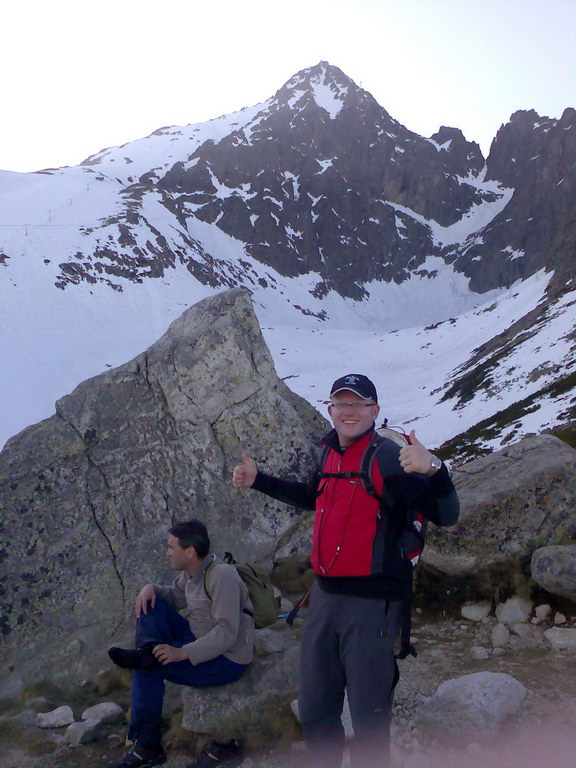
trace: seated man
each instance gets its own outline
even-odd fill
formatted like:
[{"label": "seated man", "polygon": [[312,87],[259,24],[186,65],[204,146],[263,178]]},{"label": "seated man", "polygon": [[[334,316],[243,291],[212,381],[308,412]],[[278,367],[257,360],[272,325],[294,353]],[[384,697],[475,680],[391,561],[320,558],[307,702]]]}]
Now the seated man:
[{"label": "seated man", "polygon": [[[137,596],[135,608],[137,620],[135,650],[110,647],[109,656],[116,665],[133,670],[131,722],[128,737],[133,743],[132,748],[120,758],[109,763],[109,768],[124,768],[159,765],[167,760],[162,747],[160,726],[165,679],[178,684],[199,687],[224,685],[238,680],[252,660],[254,627],[248,590],[233,566],[218,562],[207,571],[216,558],[210,554],[210,541],[206,527],[201,521],[195,519],[175,525],[169,532],[167,554],[172,570],[182,571],[170,586],[145,585]],[[187,620],[177,611],[186,610]]]}]

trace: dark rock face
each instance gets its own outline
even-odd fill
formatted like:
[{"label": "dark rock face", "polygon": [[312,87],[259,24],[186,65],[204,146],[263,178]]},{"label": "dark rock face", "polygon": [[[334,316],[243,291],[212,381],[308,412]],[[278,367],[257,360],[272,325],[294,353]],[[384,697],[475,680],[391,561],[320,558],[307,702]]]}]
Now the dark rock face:
[{"label": "dark rock face", "polygon": [[57,414],[12,438],[0,455],[0,507],[3,511],[1,560],[3,656],[0,677],[5,695],[27,683],[44,679],[80,681],[107,664],[105,651],[123,632],[125,640],[133,631],[133,598],[144,583],[172,580],[164,558],[167,531],[174,522],[196,516],[207,522],[216,552],[231,551],[241,559],[273,558],[278,538],[296,523],[296,513],[260,495],[242,493],[231,487],[231,472],[245,449],[272,472],[287,467],[295,475],[308,468],[314,444],[327,425],[312,407],[292,393],[277,377],[246,290],[234,289],[198,303],[176,320],[156,344],[129,363],[85,382],[57,403]]},{"label": "dark rock face", "polygon": [[[403,281],[409,261],[413,269],[433,250],[429,229],[410,216],[397,211],[390,203],[409,208],[419,215],[448,226],[483,196],[460,177],[476,176],[484,165],[478,145],[467,142],[457,129],[440,129],[439,141],[423,139],[395,121],[376,101],[337,68],[323,62],[299,73],[286,83],[247,126],[233,132],[217,143],[207,141],[184,163],[177,163],[157,184],[175,197],[176,205],[197,204],[195,215],[248,244],[249,254],[289,277],[317,270],[324,280],[324,288],[334,288],[343,295],[361,297],[363,283],[376,279]],[[229,190],[224,195],[216,189],[223,184]]]},{"label": "dark rock face", "polygon": [[[212,224],[237,240],[251,257],[288,278],[317,272],[319,278],[309,291],[319,298],[334,290],[346,297],[362,299],[371,280],[400,283],[418,273],[427,256],[438,256],[471,279],[470,287],[479,293],[508,286],[543,269],[556,271],[553,290],[560,291],[571,276],[576,233],[573,212],[576,206],[576,110],[567,108],[559,121],[539,116],[533,111],[517,112],[498,133],[486,164],[477,143],[467,141],[458,128],[442,126],[431,138],[422,138],[399,123],[367,93],[335,66],[322,62],[296,74],[267,101],[204,126],[165,127],[143,140],[145,150],[133,143],[99,153],[82,163],[87,182],[109,187],[111,214],[79,232],[92,237],[84,249],[63,256],[56,284],[62,289],[82,281],[103,282],[121,292],[121,278],[137,282],[160,277],[182,262],[199,281],[214,288],[275,282],[273,274],[255,276],[248,263],[213,251],[193,235],[200,222]],[[461,232],[445,234],[441,228],[462,222]]]},{"label": "dark rock face", "polygon": [[534,110],[515,112],[508,124],[501,127],[493,143],[487,162],[487,178],[495,180],[514,190],[514,194],[503,212],[482,231],[482,242],[473,245],[456,259],[455,266],[471,277],[471,289],[479,291],[510,284],[533,274],[543,267],[548,271],[555,270],[555,285],[561,288],[571,276],[576,236],[576,110],[568,107],[558,121],[539,116]]}]

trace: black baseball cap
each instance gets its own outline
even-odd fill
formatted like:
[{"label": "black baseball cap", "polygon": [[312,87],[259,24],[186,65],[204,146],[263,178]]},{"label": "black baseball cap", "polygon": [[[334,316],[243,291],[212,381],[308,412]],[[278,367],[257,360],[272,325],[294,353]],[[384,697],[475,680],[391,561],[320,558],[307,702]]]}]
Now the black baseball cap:
[{"label": "black baseball cap", "polygon": [[367,376],[359,374],[349,374],[336,380],[333,384],[329,395],[331,396],[341,391],[350,390],[364,399],[372,399],[376,402],[378,402],[377,392],[374,384]]}]

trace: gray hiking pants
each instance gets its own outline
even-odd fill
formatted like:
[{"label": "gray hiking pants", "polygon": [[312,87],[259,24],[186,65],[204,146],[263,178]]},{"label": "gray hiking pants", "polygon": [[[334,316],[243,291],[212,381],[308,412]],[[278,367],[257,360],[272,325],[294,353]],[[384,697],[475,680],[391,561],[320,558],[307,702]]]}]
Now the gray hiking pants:
[{"label": "gray hiking pants", "polygon": [[312,591],[310,605],[304,628],[301,648],[299,714],[312,768],[340,768],[344,746],[344,731],[341,719],[345,688],[347,693],[355,736],[351,749],[352,768],[384,768],[389,764],[390,744],[390,726],[395,666],[393,645],[401,625],[401,602],[323,592],[316,583]]}]

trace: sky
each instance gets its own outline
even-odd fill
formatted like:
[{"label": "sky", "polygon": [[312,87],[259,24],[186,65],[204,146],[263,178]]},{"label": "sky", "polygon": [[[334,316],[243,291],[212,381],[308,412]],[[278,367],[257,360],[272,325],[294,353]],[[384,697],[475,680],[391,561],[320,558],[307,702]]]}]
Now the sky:
[{"label": "sky", "polygon": [[327,59],[367,90],[396,119],[420,135],[431,136],[442,124],[460,128],[468,140],[478,141],[485,155],[497,131],[517,109],[534,109],[541,115],[558,118],[566,106],[576,106],[576,0],[293,0],[286,2],[263,0],[162,0],[83,0],[24,0],[2,4],[0,60],[2,119],[0,123],[0,170],[25,171],[76,164],[98,150],[140,138],[163,126],[201,122],[259,102],[271,96],[297,71]]}]

